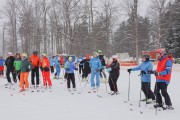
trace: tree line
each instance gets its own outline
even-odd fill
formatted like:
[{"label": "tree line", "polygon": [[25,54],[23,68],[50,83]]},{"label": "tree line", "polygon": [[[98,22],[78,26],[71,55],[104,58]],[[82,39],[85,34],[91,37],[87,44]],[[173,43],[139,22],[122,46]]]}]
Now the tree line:
[{"label": "tree line", "polygon": [[[35,49],[41,53],[46,53],[49,55],[65,53],[69,54],[82,55],[101,49],[105,55],[109,56],[116,53],[129,52],[131,56],[138,57],[141,55],[141,51],[149,51],[161,47],[165,47],[174,51],[175,51],[177,57],[180,56],[180,33],[179,35],[180,27],[180,4],[179,0],[167,1],[169,0],[151,0],[151,3],[145,16],[141,16],[138,10],[141,6],[139,3],[140,0],[124,0],[120,1],[112,0],[7,0],[0,12],[0,16],[5,19],[3,24],[2,35],[2,42],[3,46],[2,50],[2,54],[8,51],[17,52],[25,52],[30,55]],[[120,20],[125,16],[126,19]]]}]

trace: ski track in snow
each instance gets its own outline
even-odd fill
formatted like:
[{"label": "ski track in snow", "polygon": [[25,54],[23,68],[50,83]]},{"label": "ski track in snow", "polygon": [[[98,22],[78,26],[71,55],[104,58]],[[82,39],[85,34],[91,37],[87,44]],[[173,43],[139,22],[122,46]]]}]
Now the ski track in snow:
[{"label": "ski track in snow", "polygon": [[[49,90],[44,90],[43,93],[41,88],[39,93],[38,91],[31,92],[31,88],[30,90],[23,93],[19,93],[20,87],[19,89],[18,84],[12,85],[15,90],[7,88],[3,86],[6,82],[6,78],[0,78],[0,120],[122,120],[120,119],[129,120],[180,120],[180,76],[180,72],[175,71],[172,75],[172,79],[170,84],[168,87],[168,91],[172,100],[174,110],[158,111],[157,115],[155,115],[155,109],[149,109],[154,105],[150,104],[145,107],[145,103],[141,102],[141,107],[139,107],[139,98],[140,84],[141,86],[139,75],[138,77],[139,72],[131,72],[131,84],[130,101],[126,103],[123,101],[127,101],[128,87],[128,74],[125,70],[121,70],[121,74],[118,82],[118,86],[120,94],[113,96],[106,94],[105,84],[101,82],[101,86],[97,93],[87,93],[90,89],[90,84],[87,84],[85,88],[84,86],[86,82],[82,82],[82,90],[80,85],[79,78],[76,71],[76,81],[77,91],[72,93],[67,91],[66,86],[66,81],[64,84],[60,84],[62,81],[62,79],[58,80],[52,80],[53,84],[52,92]],[[152,80],[151,87],[154,91],[155,78],[156,77],[152,76]],[[102,98],[96,96],[98,95],[102,96]],[[144,96],[142,92],[142,99]],[[109,92],[109,85],[108,90]],[[77,93],[82,92],[79,94]],[[30,77],[29,80],[30,83]]]}]

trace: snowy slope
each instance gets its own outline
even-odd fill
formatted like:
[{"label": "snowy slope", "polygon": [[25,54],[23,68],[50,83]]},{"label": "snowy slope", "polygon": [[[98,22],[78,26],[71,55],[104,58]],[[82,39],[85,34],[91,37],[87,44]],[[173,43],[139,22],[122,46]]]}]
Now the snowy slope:
[{"label": "snowy slope", "polygon": [[[141,107],[139,108],[140,81],[138,76],[139,72],[133,72],[131,75],[131,84],[130,103],[124,103],[124,101],[127,101],[128,87],[128,74],[125,69],[121,69],[121,75],[119,79],[118,84],[120,94],[116,96],[110,96],[106,94],[105,85],[101,83],[101,87],[98,94],[100,94],[104,98],[97,97],[97,94],[92,93],[88,93],[90,86],[88,83],[86,87],[84,87],[84,82],[82,83],[83,89],[81,89],[79,79],[76,73],[76,84],[78,89],[77,93],[72,95],[71,93],[67,92],[66,84],[60,84],[62,80],[53,80],[53,87],[52,92],[48,91],[42,92],[36,92],[32,93],[31,90],[24,93],[18,93],[19,90],[18,85],[14,85],[15,90],[3,87],[7,80],[0,78],[0,120],[122,120],[120,119],[127,120],[179,120],[180,118],[180,75],[180,71],[176,70],[173,73],[172,77],[172,81],[168,88],[170,96],[172,100],[173,106],[175,109],[172,111],[169,110],[165,111],[158,111],[158,115],[155,115],[155,109],[149,109],[153,105],[148,105],[145,108],[145,103],[141,103]],[[154,83],[155,79],[153,76],[152,88],[154,89]],[[82,94],[77,94],[80,90]],[[130,111],[131,108],[134,111]],[[143,111],[143,114],[139,113]],[[144,95],[141,96],[144,98]],[[179,66],[176,68],[180,68]],[[109,86],[108,89],[109,92]]]}]

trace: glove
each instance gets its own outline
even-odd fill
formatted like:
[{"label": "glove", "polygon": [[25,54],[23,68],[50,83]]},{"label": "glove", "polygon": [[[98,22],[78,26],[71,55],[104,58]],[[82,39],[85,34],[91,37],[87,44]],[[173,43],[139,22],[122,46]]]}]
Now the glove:
[{"label": "glove", "polygon": [[107,71],[107,72],[111,72],[112,70],[112,68],[108,68]]},{"label": "glove", "polygon": [[155,72],[151,70],[148,70],[148,74],[154,74]]},{"label": "glove", "polygon": [[147,73],[145,71],[141,71],[141,75],[145,75]]},{"label": "glove", "polygon": [[101,70],[97,69],[94,71],[98,72]]},{"label": "glove", "polygon": [[156,71],[154,73],[155,76],[160,76],[160,73]]},{"label": "glove", "polygon": [[127,72],[131,73],[131,70],[133,69],[127,69]]}]

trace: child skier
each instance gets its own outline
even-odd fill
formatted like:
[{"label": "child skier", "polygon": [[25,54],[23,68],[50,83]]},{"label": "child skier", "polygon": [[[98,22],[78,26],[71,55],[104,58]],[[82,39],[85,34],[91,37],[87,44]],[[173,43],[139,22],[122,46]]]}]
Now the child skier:
[{"label": "child skier", "polygon": [[[101,82],[103,82],[107,81],[107,78],[105,73],[106,63],[104,56],[102,52],[102,50],[99,50],[97,51],[99,55],[99,58],[101,62],[102,67],[100,71]],[[102,79],[103,77],[104,75],[104,80]]]},{"label": "child skier", "polygon": [[53,57],[49,57],[50,63],[51,74],[54,74],[54,62],[52,58]]},{"label": "child skier", "polygon": [[29,73],[31,71],[32,67],[32,66],[30,62],[31,61],[29,61],[26,53],[22,53],[21,57],[22,57],[21,67],[20,78],[20,88],[21,88],[20,92],[22,92],[26,89],[27,91],[29,87],[28,79]]},{"label": "child skier", "polygon": [[[151,75],[147,72],[150,71],[154,68],[153,67],[152,62],[150,60],[150,56],[146,54],[144,54],[142,59],[143,63],[142,63],[138,66],[134,68],[133,68],[126,70],[130,73],[131,71],[135,71],[139,70],[141,71],[140,76],[141,74],[141,89],[143,92],[146,98],[141,101],[146,101],[148,103],[152,101],[155,101],[155,96],[151,89]],[[152,99],[151,100],[151,101],[148,100]]]},{"label": "child skier", "polygon": [[47,83],[50,89],[52,87],[52,83],[50,77],[50,63],[49,59],[48,59],[46,54],[42,54],[41,67],[43,79],[43,85],[46,89],[47,87]]},{"label": "child skier", "polygon": [[58,59],[58,55],[54,56],[54,59],[53,60],[55,65],[56,71],[56,73],[54,75],[54,79],[59,79],[60,77],[59,78],[60,74],[60,64]]},{"label": "child skier", "polygon": [[111,58],[113,58],[113,62],[108,66],[107,72],[111,73],[109,75],[109,84],[111,91],[110,95],[111,93],[111,95],[118,94],[117,80],[118,80],[120,74],[119,69],[120,71],[120,65],[118,61],[118,56],[115,55]]},{"label": "child skier", "polygon": [[5,61],[1,55],[0,58],[0,77],[3,77],[4,73],[4,67]]},{"label": "child skier", "polygon": [[[14,69],[14,62],[15,58],[13,56],[11,52],[10,53],[9,51],[8,56],[5,62],[6,68],[7,68],[6,75],[8,83],[9,84],[7,84],[4,86],[11,85],[12,85],[10,74],[11,73],[13,75]],[[15,84],[16,82],[14,76],[13,77],[13,80]]]},{"label": "child skier", "polygon": [[88,76],[91,72],[91,69],[89,64],[90,62],[90,55],[87,54],[84,60],[83,73],[82,77],[83,79],[81,80],[86,81]]},{"label": "child skier", "polygon": [[83,70],[83,66],[84,62],[82,57],[80,55],[77,60],[76,64],[79,65],[79,74],[80,76]]},{"label": "child skier", "polygon": [[76,67],[74,62],[73,61],[72,57],[69,57],[68,61],[65,63],[65,69],[67,73],[66,75],[67,81],[67,85],[68,91],[71,91],[70,82],[72,82],[74,92],[75,90],[76,92],[76,88],[75,77],[74,70],[78,70]]},{"label": "child skier", "polygon": [[97,52],[94,52],[93,57],[90,61],[91,73],[91,89],[94,90],[95,90],[94,76],[95,77],[96,75],[96,84],[97,90],[100,86],[100,71],[102,67],[101,62],[100,60]]},{"label": "child skier", "polygon": [[17,76],[20,82],[20,76],[21,62],[21,58],[20,53],[16,53],[15,61],[14,62],[14,66],[15,70],[14,72],[14,76],[16,79],[17,82]]}]

